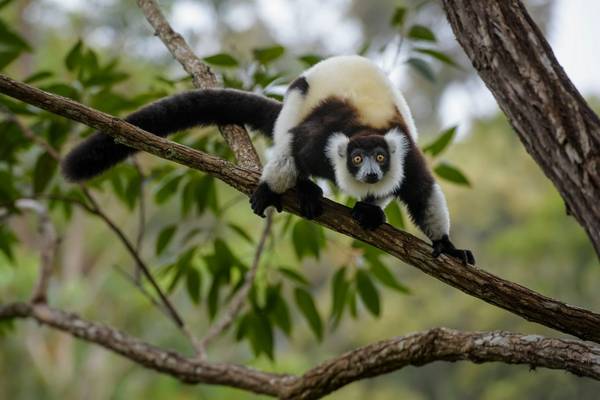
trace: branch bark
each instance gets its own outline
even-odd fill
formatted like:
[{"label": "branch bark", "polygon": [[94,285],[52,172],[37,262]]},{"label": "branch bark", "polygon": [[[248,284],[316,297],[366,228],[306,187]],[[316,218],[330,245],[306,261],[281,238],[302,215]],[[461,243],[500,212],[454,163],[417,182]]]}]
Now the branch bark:
[{"label": "branch bark", "polygon": [[[600,343],[600,314],[564,303],[542,295],[518,284],[505,280],[476,267],[465,266],[453,259],[443,256],[436,259],[431,256],[431,247],[420,239],[386,224],[373,231],[365,231],[352,219],[349,208],[325,199],[323,203],[324,214],[314,221],[332,230],[368,243],[438,279],[470,295],[507,310],[528,320],[583,339]],[[241,168],[214,156],[153,135],[110,115],[97,111],[66,98],[45,92],[0,74],[0,92],[25,102],[100,130],[114,137],[116,141],[126,145],[210,174],[247,195],[251,194],[259,179],[258,171]],[[300,215],[294,191],[288,191],[283,197],[284,209],[289,212]]]},{"label": "branch bark", "polygon": [[568,211],[584,227],[600,258],[600,171],[600,121],[571,82],[556,59],[549,45],[521,2],[517,0],[442,0],[448,19],[457,38],[475,68],[494,96],[527,150],[558,189],[566,204]]},{"label": "branch bark", "polygon": [[398,370],[410,365],[421,366],[437,361],[503,362],[510,364],[521,364],[537,367],[566,370],[576,375],[600,380],[600,347],[575,340],[548,338],[536,335],[524,335],[500,331],[484,332],[464,332],[443,328],[439,328],[379,342],[357,349],[327,361],[299,376],[263,372],[235,364],[213,363],[185,357],[175,352],[158,348],[110,327],[82,319],[78,315],[57,310],[41,304],[11,303],[0,307],[0,319],[28,318],[117,353],[143,366],[172,376],[186,383],[199,383],[228,386],[286,399],[317,399],[350,383]]},{"label": "branch bark", "polygon": [[[138,5],[155,31],[155,35],[157,35],[169,50],[173,56],[193,78],[194,87],[201,89],[213,88],[219,86],[217,78],[210,68],[195,55],[182,36],[173,30],[155,0],[137,0]],[[239,165],[243,167],[260,171],[261,167],[260,159],[247,132],[243,127],[233,125],[219,126],[220,132],[233,152]]]}]

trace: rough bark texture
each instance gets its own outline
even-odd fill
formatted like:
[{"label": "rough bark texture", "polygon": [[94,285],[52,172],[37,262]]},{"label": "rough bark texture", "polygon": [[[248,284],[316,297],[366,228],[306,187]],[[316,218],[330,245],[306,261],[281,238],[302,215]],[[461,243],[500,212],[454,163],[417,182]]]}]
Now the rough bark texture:
[{"label": "rough bark texture", "polygon": [[286,399],[317,399],[355,381],[395,371],[409,365],[420,366],[437,361],[501,362],[565,370],[577,375],[600,380],[600,347],[575,340],[556,339],[498,331],[486,332],[464,332],[443,328],[439,328],[379,342],[357,349],[327,361],[299,376],[269,373],[234,364],[214,363],[188,358],[178,353],[158,348],[108,326],[84,320],[75,314],[63,312],[44,305],[34,305],[23,303],[13,303],[0,307],[0,320],[10,318],[31,318],[40,323],[68,333],[85,341],[94,343],[119,354],[141,365],[170,375],[184,382],[223,385]]},{"label": "rough bark texture", "polygon": [[527,150],[558,189],[566,204],[568,213],[572,214],[585,229],[600,257],[600,121],[573,85],[556,59],[549,45],[519,0],[442,0],[448,19],[457,38],[483,80],[491,91]]},{"label": "rough bark texture", "polygon": [[[194,86],[199,89],[213,88],[219,86],[218,80],[210,68],[197,57],[179,33],[175,32],[169,24],[156,2],[152,0],[137,0],[138,5],[154,29],[156,34],[163,42],[174,57],[192,77]],[[241,126],[229,125],[219,127],[221,134],[233,152],[239,165],[246,168],[260,170],[262,164],[246,130]]]},{"label": "rough bark texture", "polygon": [[[343,234],[366,242],[440,280],[473,296],[507,310],[526,319],[583,339],[600,343],[600,315],[591,311],[569,305],[542,295],[515,283],[502,279],[479,268],[464,265],[451,258],[441,256],[436,259],[431,256],[431,247],[420,239],[386,224],[373,231],[365,231],[352,219],[349,208],[324,198],[323,203],[324,214],[314,221]],[[72,100],[48,93],[11,79],[0,74],[0,92],[28,103],[101,130],[114,137],[116,141],[132,147],[207,173],[248,195],[252,192],[259,179],[259,172],[239,167],[216,157],[151,134],[110,115],[91,109]],[[289,190],[284,196],[284,209],[295,214],[299,214],[295,193]]]}]

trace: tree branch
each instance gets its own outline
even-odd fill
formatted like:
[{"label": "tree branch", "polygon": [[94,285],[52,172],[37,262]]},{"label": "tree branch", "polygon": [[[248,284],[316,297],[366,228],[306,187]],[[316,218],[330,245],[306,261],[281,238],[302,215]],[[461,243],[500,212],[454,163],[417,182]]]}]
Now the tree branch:
[{"label": "tree branch", "polygon": [[[180,34],[174,31],[166,19],[155,0],[137,0],[138,5],[155,31],[155,35],[157,35],[169,50],[173,56],[193,78],[195,88],[204,89],[218,87],[218,81],[211,69],[196,56]],[[233,125],[219,126],[220,132],[235,155],[238,164],[242,167],[260,171],[261,167],[260,159],[247,132],[243,127]]]},{"label": "tree branch", "polygon": [[439,328],[379,342],[357,349],[327,361],[308,371],[300,377],[259,371],[235,364],[213,363],[185,357],[175,352],[158,348],[110,327],[82,319],[78,315],[57,310],[44,305],[33,305],[25,303],[12,303],[0,307],[0,320],[19,318],[30,318],[88,342],[97,344],[143,366],[172,376],[186,383],[199,383],[228,386],[286,399],[316,399],[353,382],[398,370],[409,365],[420,366],[437,361],[499,362],[565,370],[577,375],[600,380],[600,347],[577,340],[547,338],[536,335],[524,335],[500,331],[486,332],[464,332],[443,328]]},{"label": "tree branch", "polygon": [[49,284],[57,248],[59,244],[60,240],[57,236],[56,230],[45,206],[37,201],[32,199],[21,199],[16,201],[16,207],[22,210],[30,211],[36,214],[39,220],[39,232],[41,237],[40,244],[40,270],[37,282],[32,294],[31,299],[31,303],[46,303]]},{"label": "tree branch", "polygon": [[525,147],[559,191],[571,213],[586,231],[600,258],[600,171],[600,120],[589,107],[557,61],[549,45],[521,2],[517,0],[442,0],[450,24],[459,42],[495,98]]},{"label": "tree branch", "polygon": [[[335,231],[372,245],[436,278],[470,295],[507,310],[528,320],[583,339],[600,343],[600,315],[591,311],[566,304],[538,293],[520,285],[503,279],[476,267],[463,265],[452,258],[441,256],[436,259],[431,256],[431,247],[420,239],[386,224],[373,231],[365,231],[352,219],[349,208],[326,199],[322,201],[324,212],[315,222]],[[259,179],[257,171],[242,168],[211,155],[148,133],[124,121],[80,104],[72,100],[45,92],[0,74],[0,92],[25,102],[100,130],[114,137],[117,142],[207,173],[247,195],[251,194]],[[294,190],[285,193],[283,197],[284,210],[300,215]]]}]

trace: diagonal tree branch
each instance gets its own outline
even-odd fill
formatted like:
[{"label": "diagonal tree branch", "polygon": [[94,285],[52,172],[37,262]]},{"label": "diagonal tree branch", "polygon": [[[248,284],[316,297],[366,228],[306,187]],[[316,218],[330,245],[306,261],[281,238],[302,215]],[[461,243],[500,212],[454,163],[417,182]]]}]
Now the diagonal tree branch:
[{"label": "diagonal tree branch", "polygon": [[527,150],[559,191],[566,204],[568,213],[573,215],[580,225],[584,227],[600,258],[600,167],[600,119],[591,109],[569,79],[555,57],[551,48],[521,2],[517,0],[442,0],[448,19],[457,38],[475,68],[494,96]]},{"label": "diagonal tree branch", "polygon": [[[507,310],[528,320],[583,339],[600,343],[600,314],[581,308],[569,305],[540,294],[520,285],[500,278],[477,267],[465,266],[453,259],[443,256],[436,259],[431,256],[431,247],[420,239],[386,224],[373,231],[364,231],[351,217],[349,208],[326,199],[322,202],[325,213],[314,221],[337,232],[366,242],[438,279],[470,295]],[[257,171],[241,168],[219,158],[148,133],[122,120],[92,109],[67,98],[51,94],[16,81],[0,74],[0,92],[30,104],[98,129],[114,137],[117,142],[210,174],[248,196],[257,184],[260,175]],[[283,196],[285,210],[299,216],[299,211],[293,190]]]},{"label": "diagonal tree branch", "polygon": [[[173,30],[155,0],[137,0],[138,5],[154,29],[156,34],[169,50],[174,57],[192,77],[194,86],[199,89],[213,88],[219,86],[215,75],[208,66],[195,55],[182,36]],[[240,166],[259,171],[261,167],[260,159],[246,130],[239,126],[230,125],[219,127],[221,133],[228,145],[232,150]]]},{"label": "diagonal tree branch", "polygon": [[[600,342],[600,315],[583,309],[567,305],[534,292],[522,286],[504,280],[475,267],[465,266],[448,258],[432,259],[430,247],[420,240],[387,224],[373,232],[362,230],[351,218],[348,208],[324,199],[325,215],[316,220],[320,224],[344,234],[367,242],[445,282],[483,300],[506,309],[527,319],[585,339]],[[153,135],[114,117],[94,110],[68,99],[44,92],[0,75],[0,92],[66,117],[89,125],[115,137],[116,141],[130,146],[208,173],[247,195],[251,193],[258,180],[258,173],[238,167],[224,160]],[[296,202],[292,200],[293,193],[289,191],[284,197],[286,210],[298,214]]]},{"label": "diagonal tree branch", "polygon": [[499,362],[565,370],[577,375],[600,380],[600,347],[577,340],[557,339],[499,331],[485,332],[464,332],[443,328],[438,328],[378,342],[349,352],[321,364],[299,376],[263,372],[235,364],[213,363],[185,357],[175,352],[158,348],[110,327],[82,319],[78,315],[57,310],[44,305],[33,305],[25,303],[12,303],[0,307],[0,320],[19,318],[30,318],[88,342],[94,343],[119,354],[143,366],[172,376],[187,383],[199,383],[228,386],[286,399],[317,399],[355,381],[380,375],[401,369],[407,365],[420,366],[437,361]]}]

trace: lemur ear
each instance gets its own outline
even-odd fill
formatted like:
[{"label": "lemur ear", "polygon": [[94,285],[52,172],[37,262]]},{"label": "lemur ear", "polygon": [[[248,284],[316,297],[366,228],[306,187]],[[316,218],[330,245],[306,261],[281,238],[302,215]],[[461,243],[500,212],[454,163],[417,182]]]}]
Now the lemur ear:
[{"label": "lemur ear", "polygon": [[384,135],[384,137],[387,143],[390,154],[393,154],[404,149],[406,145],[406,139],[399,129],[393,128]]},{"label": "lemur ear", "polygon": [[337,132],[339,133],[333,133],[329,140],[327,148],[327,154],[332,160],[334,155],[340,158],[344,159],[346,157],[348,142],[349,144],[349,138],[345,134]]}]

